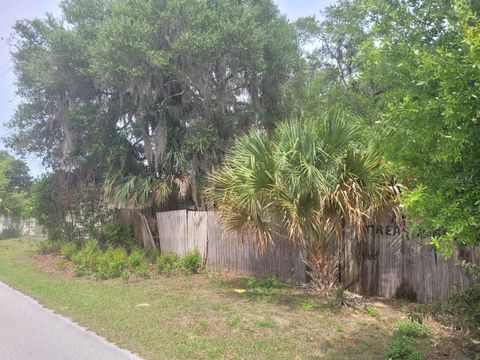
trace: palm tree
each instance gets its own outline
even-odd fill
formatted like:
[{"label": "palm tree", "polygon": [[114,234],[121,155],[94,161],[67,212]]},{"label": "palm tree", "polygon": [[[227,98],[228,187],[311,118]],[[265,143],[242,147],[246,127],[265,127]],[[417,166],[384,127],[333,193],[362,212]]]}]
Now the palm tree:
[{"label": "palm tree", "polygon": [[395,208],[399,185],[389,183],[383,160],[374,147],[363,143],[360,129],[355,125],[356,119],[344,113],[329,113],[322,117],[282,123],[271,137],[260,131],[254,131],[240,139],[227,156],[223,166],[211,174],[207,197],[215,208],[220,219],[228,229],[247,231],[254,234],[260,250],[272,245],[287,228],[289,240],[301,242],[308,246],[323,246],[333,233],[341,240],[343,230],[348,227],[355,234],[363,233],[365,221],[380,212],[389,211]]}]

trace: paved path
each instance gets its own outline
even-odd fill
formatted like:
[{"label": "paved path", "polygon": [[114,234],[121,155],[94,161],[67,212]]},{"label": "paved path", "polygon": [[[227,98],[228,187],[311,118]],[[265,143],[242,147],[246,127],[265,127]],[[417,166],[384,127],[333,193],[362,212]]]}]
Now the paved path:
[{"label": "paved path", "polygon": [[0,360],[121,360],[132,359],[139,360],[140,358],[126,351],[119,348],[93,333],[77,325],[68,319],[56,314],[40,305],[34,300],[0,282]]}]

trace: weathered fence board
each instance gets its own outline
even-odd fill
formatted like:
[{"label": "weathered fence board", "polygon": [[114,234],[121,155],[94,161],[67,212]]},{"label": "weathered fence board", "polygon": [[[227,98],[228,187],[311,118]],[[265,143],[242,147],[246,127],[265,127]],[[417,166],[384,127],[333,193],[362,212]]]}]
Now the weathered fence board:
[{"label": "weathered fence board", "polygon": [[283,280],[305,281],[305,275],[304,252],[301,246],[287,241],[277,241],[275,246],[260,254],[251,237],[245,234],[227,231],[216,221],[214,213],[205,211],[190,211],[183,210],[157,213],[160,247],[161,251],[182,255],[197,248],[201,252],[206,265],[214,269],[220,269],[240,274],[263,276],[271,274]]},{"label": "weathered fence board", "polygon": [[[381,221],[368,228],[367,234],[360,239],[356,239],[346,230],[343,242],[339,242],[333,247],[340,264],[341,283],[345,287],[364,295],[375,295],[388,297],[403,296],[422,302],[440,301],[453,291],[456,285],[461,287],[475,280],[473,276],[465,269],[458,266],[459,261],[466,260],[480,265],[480,247],[454,251],[453,255],[448,259],[437,253],[428,243],[428,239],[402,236],[394,224],[389,221]],[[307,255],[304,248],[288,241],[276,241],[276,246],[260,254],[248,234],[227,231],[217,222],[213,212],[179,210],[157,213],[157,220],[160,250],[165,253],[174,253],[181,255],[198,248],[209,267],[246,275],[264,276],[272,274],[284,280],[306,281],[306,267],[304,261]],[[145,246],[151,246],[153,235],[146,230],[145,220],[129,211],[122,211],[117,216],[120,220],[134,225],[135,235]]]},{"label": "weathered fence board", "polygon": [[426,238],[415,238],[411,236],[402,236],[399,231],[393,231],[395,224],[387,222],[382,222],[369,228],[369,232],[360,240],[347,236],[341,260],[344,276],[341,284],[354,291],[364,295],[376,295],[388,297],[398,296],[411,298],[420,302],[431,302],[440,301],[453,291],[456,286],[463,286],[475,280],[471,273],[458,265],[464,259],[480,265],[480,247],[461,250],[455,250],[452,256],[446,259],[435,251]]},{"label": "weathered fence board", "polygon": [[157,213],[157,219],[159,235],[159,239],[160,251],[164,253],[175,253],[181,255],[187,254],[188,250],[187,241],[187,223],[186,219],[187,215],[187,210],[179,210],[175,211]]}]

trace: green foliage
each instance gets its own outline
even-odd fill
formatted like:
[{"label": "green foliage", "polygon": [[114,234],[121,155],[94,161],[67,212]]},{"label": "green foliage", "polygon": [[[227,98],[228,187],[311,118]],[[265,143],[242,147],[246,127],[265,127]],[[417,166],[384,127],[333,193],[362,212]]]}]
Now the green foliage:
[{"label": "green foliage", "polygon": [[176,270],[179,265],[179,260],[178,256],[174,254],[163,253],[158,256],[156,260],[156,264],[157,270],[161,273],[169,275],[170,274]]},{"label": "green foliage", "polygon": [[405,322],[403,323],[399,323],[396,327],[394,333],[396,337],[404,338],[405,337],[414,339],[428,337],[428,332],[424,325],[417,322]]},{"label": "green foliage", "polygon": [[[103,213],[102,195],[99,190],[106,188],[106,199],[116,207],[127,204],[129,208],[144,209],[173,201],[204,208],[202,193],[206,174],[212,166],[219,164],[233,139],[251,127],[272,129],[277,119],[286,118],[293,110],[287,102],[287,86],[302,62],[294,27],[282,16],[273,1],[176,1],[122,0],[110,1],[69,0],[61,3],[61,17],[18,21],[14,27],[13,46],[13,61],[18,80],[18,95],[22,100],[11,123],[13,132],[8,142],[16,151],[38,155],[55,171],[54,176],[65,176],[69,181],[52,183],[55,190],[63,190],[62,200],[49,199],[59,207],[56,220],[66,224],[70,218],[68,212],[87,205],[93,210],[92,217]],[[91,220],[91,236],[100,222]],[[75,210],[75,217],[83,218],[81,212]],[[64,236],[62,228],[56,236]]]},{"label": "green foliage", "polygon": [[122,247],[130,251],[136,248],[138,244],[134,237],[133,228],[132,226],[124,225],[117,221],[111,220],[104,225],[103,230],[102,242],[107,246],[116,247]]},{"label": "green foliage", "polygon": [[412,338],[396,337],[387,344],[386,355],[388,359],[397,360],[423,360],[424,358],[422,353],[414,350],[414,341]]},{"label": "green foliage", "polygon": [[97,240],[90,240],[74,255],[72,259],[73,263],[73,271],[76,276],[92,275],[97,271],[100,259],[102,255]]},{"label": "green foliage", "polygon": [[319,309],[319,304],[312,300],[303,300],[305,301],[301,301],[300,306],[303,310],[308,311],[313,311]]},{"label": "green foliage", "polygon": [[0,216],[6,218],[4,222],[8,227],[4,229],[0,235],[1,238],[11,238],[19,236],[19,226],[20,220],[29,216],[31,208],[29,193],[31,182],[28,172],[28,168],[24,161],[18,160],[4,151],[0,151]]},{"label": "green foliage", "polygon": [[128,265],[133,271],[136,275],[144,277],[149,277],[150,273],[149,271],[149,267],[147,261],[146,262],[144,251],[140,249],[136,249],[131,252],[131,253],[128,258]]},{"label": "green foliage", "polygon": [[179,260],[178,264],[179,268],[183,270],[184,272],[188,274],[192,274],[196,273],[202,268],[203,264],[202,256],[198,250],[193,251],[186,254]]},{"label": "green foliage", "polygon": [[171,274],[177,270],[181,270],[187,274],[192,274],[196,273],[202,268],[203,262],[200,252],[196,250],[186,254],[186,255],[180,258],[174,254],[161,254],[157,257],[156,262],[156,266],[159,273],[167,274],[167,275]]},{"label": "green foliage", "polygon": [[98,261],[98,265],[96,273],[96,277],[100,279],[116,278],[121,276],[128,263],[127,261],[128,257],[127,251],[123,248],[115,248],[109,247],[103,255],[99,256]]},{"label": "green foliage", "polygon": [[280,287],[280,283],[277,278],[272,275],[267,276],[269,277],[263,278],[258,278],[252,277],[247,280],[247,286],[249,290],[267,290],[277,289]]},{"label": "green foliage", "polygon": [[72,260],[73,257],[77,251],[78,250],[76,244],[71,242],[70,242],[63,245],[60,250],[60,254],[66,259],[68,260]]},{"label": "green foliage", "polygon": [[479,104],[480,29],[479,8],[475,1],[461,0],[389,1],[375,0],[371,1],[345,0],[328,7],[320,23],[311,17],[297,20],[296,27],[302,39],[316,41],[317,48],[306,57],[313,76],[305,84],[303,105],[307,112],[317,113],[326,109],[346,109],[361,117],[366,136],[378,143],[400,181],[410,191],[403,191],[403,201],[411,232],[432,239],[432,244],[447,257],[456,245],[478,244],[480,228],[479,186],[479,149],[475,142],[480,135],[478,124]]},{"label": "green foliage", "polygon": [[424,358],[422,353],[414,350],[415,340],[420,338],[424,338],[428,336],[427,329],[423,325],[416,322],[405,322],[397,324],[397,325],[394,331],[394,338],[387,344],[386,355],[389,359],[421,360]]},{"label": "green foliage", "polygon": [[374,307],[375,306],[368,305],[366,308],[368,314],[373,317],[378,317],[380,316],[380,312],[378,308]]},{"label": "green foliage", "polygon": [[448,299],[447,303],[442,311],[453,317],[455,323],[460,326],[469,331],[472,335],[478,339],[480,339],[480,284],[476,283],[473,283],[466,286],[462,289],[457,289]]},{"label": "green foliage", "polygon": [[381,158],[374,147],[362,142],[361,130],[354,124],[358,119],[342,112],[332,112],[317,117],[284,123],[278,126],[273,136],[260,132],[253,132],[236,143],[223,166],[211,175],[211,186],[206,194],[216,207],[227,228],[251,232],[262,250],[273,242],[273,234],[286,227],[290,240],[301,239],[307,242],[322,241],[335,231],[338,235],[345,225],[360,233],[364,230],[365,219],[379,211],[388,211],[395,207],[398,188],[388,182],[387,171]]}]

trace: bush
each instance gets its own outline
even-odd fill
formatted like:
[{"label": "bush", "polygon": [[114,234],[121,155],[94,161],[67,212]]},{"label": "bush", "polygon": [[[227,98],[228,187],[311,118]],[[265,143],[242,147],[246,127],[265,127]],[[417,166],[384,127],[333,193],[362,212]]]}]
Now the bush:
[{"label": "bush", "polygon": [[444,312],[453,317],[455,323],[467,330],[473,335],[478,338],[480,338],[480,283],[473,283],[468,285],[462,290],[457,290],[450,296],[443,312]]},{"label": "bush", "polygon": [[412,338],[408,338],[395,337],[387,346],[386,355],[388,359],[397,360],[397,359],[406,360],[421,360],[424,358],[422,353],[418,351],[413,351],[414,341]]},{"label": "bush", "polygon": [[193,274],[197,272],[202,266],[202,257],[199,251],[195,250],[186,254],[186,255],[181,258],[178,266],[188,274]]},{"label": "bush", "polygon": [[91,240],[72,257],[73,265],[73,271],[76,276],[90,275],[95,273],[97,271],[98,263],[99,259],[102,255],[99,248],[98,242],[95,240]]},{"label": "bush", "polygon": [[118,247],[122,247],[130,251],[139,246],[135,240],[132,226],[124,225],[116,221],[110,221],[105,224],[103,231],[102,242],[107,246]]},{"label": "bush", "polygon": [[140,276],[144,278],[148,278],[150,275],[150,271],[147,262],[145,262],[133,270],[135,274],[135,275]]},{"label": "bush", "polygon": [[53,241],[47,240],[49,241],[42,241],[38,243],[37,249],[37,253],[41,254],[46,255],[46,254],[59,253],[61,247],[61,243],[58,241]]},{"label": "bush", "polygon": [[156,266],[159,273],[167,274],[171,274],[178,266],[178,264],[179,260],[177,255],[165,253],[166,254],[161,254],[157,257],[156,262]]},{"label": "bush", "polygon": [[423,325],[416,322],[406,322],[404,323],[399,323],[396,327],[394,333],[394,339],[387,344],[386,354],[389,359],[421,360],[424,358],[423,354],[418,351],[414,351],[415,339],[426,337],[428,334],[427,330]]},{"label": "bush", "polygon": [[109,247],[102,256],[99,257],[98,265],[98,269],[95,275],[100,279],[116,278],[121,276],[123,271],[127,266],[127,260],[128,256],[127,251],[123,248],[115,248]]},{"label": "bush", "polygon": [[71,260],[77,251],[77,247],[74,243],[70,242],[65,244],[61,247],[60,252],[63,257],[68,260]]},{"label": "bush", "polygon": [[145,258],[144,252],[139,249],[137,249],[132,252],[128,258],[128,264],[135,274],[144,277],[149,277],[150,274],[148,264]]},{"label": "bush", "polygon": [[128,258],[128,264],[130,268],[134,269],[140,266],[144,263],[146,262],[144,252],[140,249],[136,249],[134,250],[133,250]]},{"label": "bush", "polygon": [[403,337],[415,339],[418,338],[424,338],[428,336],[428,332],[424,325],[421,324],[417,322],[407,322],[403,323],[399,323],[396,328],[394,333],[396,337]]}]

